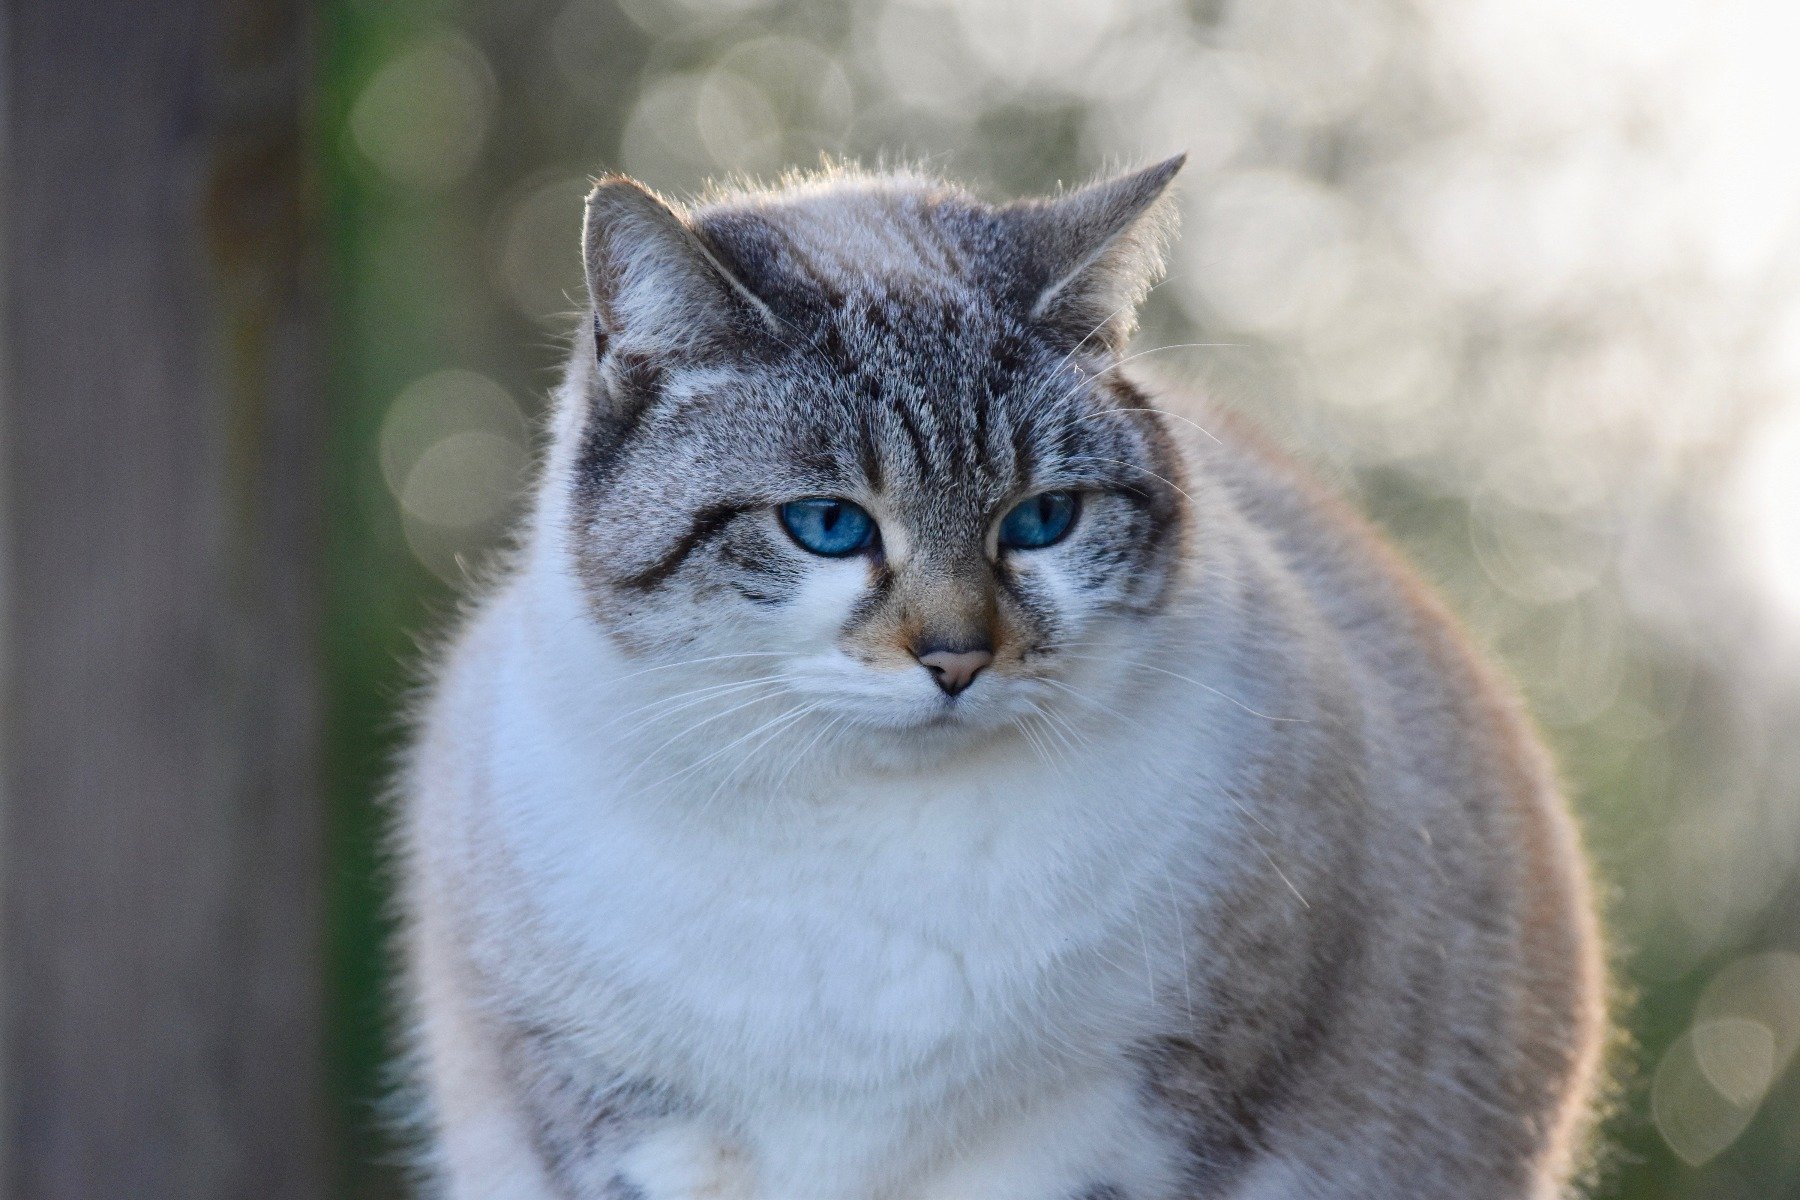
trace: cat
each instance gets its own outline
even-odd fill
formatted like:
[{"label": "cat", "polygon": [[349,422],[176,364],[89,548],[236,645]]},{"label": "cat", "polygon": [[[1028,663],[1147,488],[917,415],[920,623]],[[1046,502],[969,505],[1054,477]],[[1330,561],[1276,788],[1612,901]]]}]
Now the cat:
[{"label": "cat", "polygon": [[1606,1026],[1600,937],[1576,830],[1518,703],[1380,539],[1243,426],[1187,397],[1154,397],[1123,370],[1137,306],[1160,271],[1178,159],[1056,195],[996,206],[924,175],[837,170],[675,207],[624,176],[602,179],[587,202],[583,249],[589,301],[550,420],[545,459],[513,561],[474,606],[433,667],[399,790],[404,974],[435,1192],[455,1200],[1537,1200],[1571,1194]]}]

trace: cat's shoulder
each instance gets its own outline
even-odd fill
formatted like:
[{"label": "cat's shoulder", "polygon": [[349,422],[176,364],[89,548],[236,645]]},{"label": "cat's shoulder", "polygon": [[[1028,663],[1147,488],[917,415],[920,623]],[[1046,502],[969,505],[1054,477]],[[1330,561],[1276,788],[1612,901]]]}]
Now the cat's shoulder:
[{"label": "cat's shoulder", "polygon": [[1336,486],[1321,469],[1307,464],[1298,453],[1281,444],[1266,428],[1240,412],[1196,398],[1175,396],[1164,403],[1180,419],[1196,421],[1208,435],[1196,466],[1225,489],[1234,508],[1267,537],[1286,563],[1324,600],[1362,601],[1413,627],[1454,639],[1463,655],[1475,660],[1481,654],[1467,639],[1461,623],[1433,587],[1379,526],[1345,495],[1351,481]]}]

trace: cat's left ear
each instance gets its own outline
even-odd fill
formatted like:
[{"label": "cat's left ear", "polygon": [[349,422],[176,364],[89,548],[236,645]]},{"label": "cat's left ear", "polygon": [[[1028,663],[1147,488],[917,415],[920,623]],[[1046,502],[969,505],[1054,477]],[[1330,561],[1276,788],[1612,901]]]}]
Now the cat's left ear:
[{"label": "cat's left ear", "polygon": [[610,349],[664,361],[729,354],[749,337],[778,333],[778,322],[765,303],[721,263],[695,230],[673,207],[634,180],[616,175],[600,179],[587,199],[583,236],[583,259],[595,327],[597,353]]},{"label": "cat's left ear", "polygon": [[1023,201],[1003,209],[1003,218],[1016,235],[1026,269],[1024,295],[1031,319],[1060,333],[1072,345],[1080,342],[1120,349],[1136,327],[1136,309],[1163,269],[1163,249],[1175,221],[1175,209],[1166,189],[1187,158],[1184,153],[1145,169],[1104,180],[1056,197]]}]

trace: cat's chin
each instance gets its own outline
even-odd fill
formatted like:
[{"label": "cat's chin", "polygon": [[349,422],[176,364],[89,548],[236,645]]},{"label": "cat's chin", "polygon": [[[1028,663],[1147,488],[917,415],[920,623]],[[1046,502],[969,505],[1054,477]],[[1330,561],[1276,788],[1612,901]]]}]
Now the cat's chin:
[{"label": "cat's chin", "polygon": [[1018,736],[1020,715],[1000,710],[1000,706],[974,706],[956,703],[923,708],[862,714],[852,721],[857,734],[846,743],[857,747],[850,752],[870,765],[889,770],[911,770],[926,762],[942,767],[946,757],[960,752],[977,751]]},{"label": "cat's chin", "polygon": [[855,739],[844,744],[840,751],[842,766],[886,774],[913,774],[925,768],[942,773],[952,762],[976,754],[1004,739],[1005,728],[980,727],[950,722],[941,722],[903,727],[868,727]]}]

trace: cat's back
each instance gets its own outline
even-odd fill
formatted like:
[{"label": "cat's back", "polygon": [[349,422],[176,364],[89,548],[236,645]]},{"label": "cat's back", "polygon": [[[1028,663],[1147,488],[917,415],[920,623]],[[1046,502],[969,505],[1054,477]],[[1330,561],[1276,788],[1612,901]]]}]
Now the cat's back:
[{"label": "cat's back", "polygon": [[[1245,420],[1174,397],[1164,405],[1204,426],[1209,438],[1192,438],[1191,467],[1216,483],[1343,654],[1361,741],[1368,820],[1361,833],[1380,865],[1367,876],[1361,921],[1381,980],[1374,1011],[1400,1010],[1426,995],[1472,1019],[1496,1045],[1517,1047],[1495,1098],[1520,1113],[1567,1114],[1580,1110],[1568,1100],[1596,1088],[1606,1018],[1602,946],[1581,842],[1549,757],[1511,684],[1489,663],[1442,601],[1372,526]],[[1562,1129],[1564,1158],[1577,1154],[1578,1128]],[[1458,963],[1454,944],[1471,958]],[[1385,1028],[1403,1027],[1390,1013]]]},{"label": "cat's back", "polygon": [[[1163,400],[1172,413],[1192,416],[1206,432],[1207,440],[1192,439],[1191,468],[1219,487],[1278,571],[1304,597],[1307,608],[1332,634],[1349,663],[1354,686],[1365,688],[1363,713],[1406,729],[1414,744],[1434,730],[1476,752],[1465,769],[1504,773],[1514,789],[1555,791],[1554,775],[1511,684],[1491,666],[1441,599],[1368,520],[1243,417],[1179,397]],[[1439,753],[1454,756],[1459,747],[1440,744]]]},{"label": "cat's back", "polygon": [[[1430,794],[1428,803],[1470,816],[1495,835],[1495,860],[1506,861],[1516,842],[1524,852],[1523,867],[1545,886],[1585,892],[1587,870],[1553,765],[1512,683],[1487,660],[1446,605],[1375,527],[1251,424],[1232,414],[1209,410],[1200,419],[1212,437],[1196,467],[1220,483],[1286,577],[1293,580],[1349,662],[1349,685],[1360,693],[1356,704],[1376,767],[1408,776],[1385,781],[1389,787],[1416,787]],[[1591,911],[1585,903],[1563,906],[1573,917]],[[1427,806],[1414,814],[1421,822],[1434,814]]]}]

